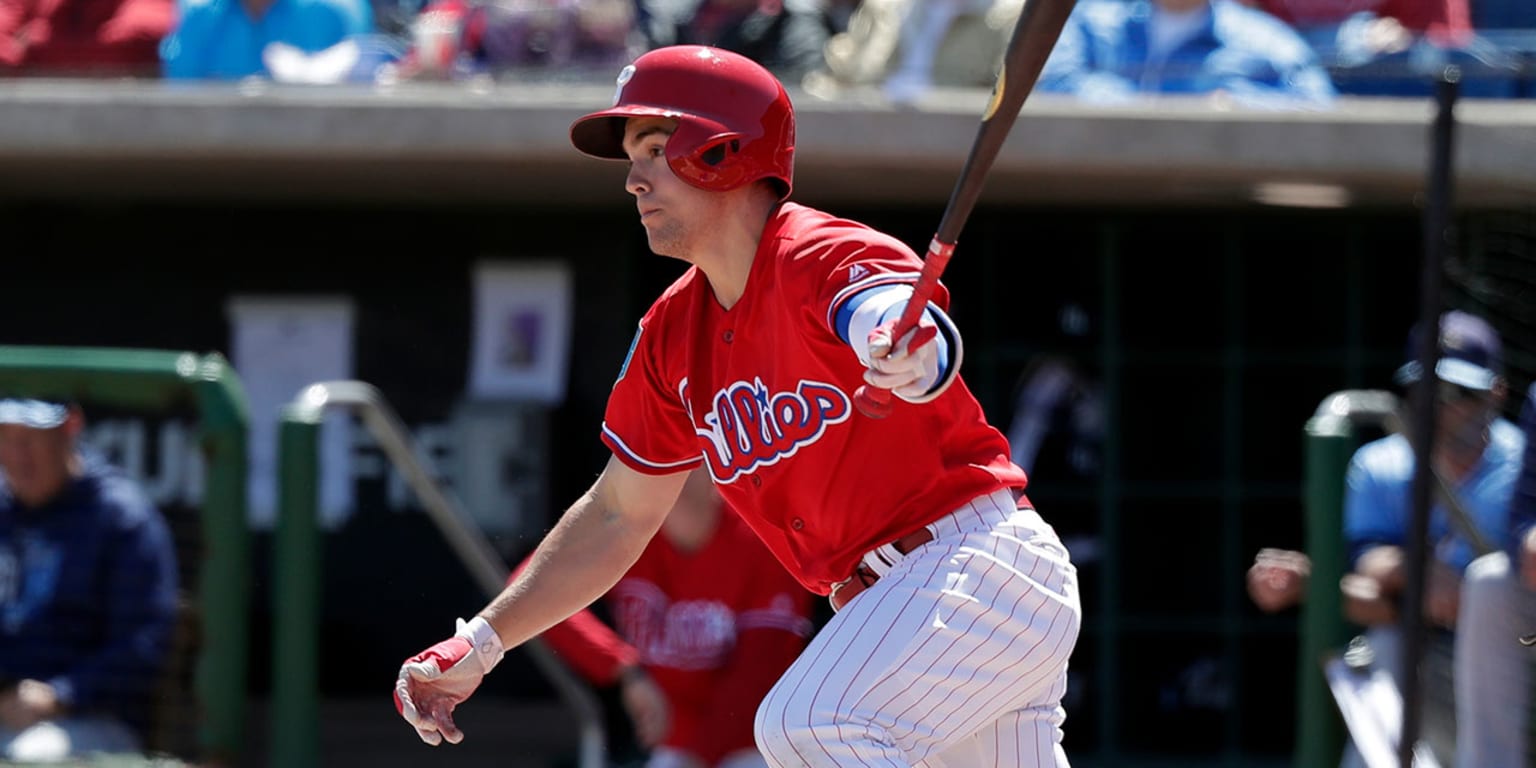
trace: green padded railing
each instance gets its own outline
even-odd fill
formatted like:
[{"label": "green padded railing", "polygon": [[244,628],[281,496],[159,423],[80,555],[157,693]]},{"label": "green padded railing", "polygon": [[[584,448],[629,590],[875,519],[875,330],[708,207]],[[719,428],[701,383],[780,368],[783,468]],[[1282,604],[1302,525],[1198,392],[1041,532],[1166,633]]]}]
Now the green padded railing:
[{"label": "green padded railing", "polygon": [[155,413],[194,409],[199,418],[199,435],[207,472],[202,512],[204,541],[197,599],[201,638],[195,677],[195,691],[202,714],[197,735],[205,761],[238,762],[244,739],[248,631],[249,531],[246,520],[248,408],[241,381],[221,355],[159,350],[61,347],[0,346],[0,391],[8,395],[75,399],[83,403]]},{"label": "green padded railing", "polygon": [[1383,424],[1393,418],[1398,402],[1391,392],[1372,390],[1350,390],[1332,394],[1325,398],[1305,426],[1304,498],[1306,513],[1306,550],[1311,560],[1311,573],[1301,612],[1297,675],[1297,723],[1294,765],[1298,768],[1338,765],[1345,741],[1345,730],[1321,668],[1325,654],[1339,650],[1348,642],[1351,630],[1344,616],[1339,584],[1344,572],[1343,505],[1347,467],[1359,440],[1356,431],[1357,423]]}]

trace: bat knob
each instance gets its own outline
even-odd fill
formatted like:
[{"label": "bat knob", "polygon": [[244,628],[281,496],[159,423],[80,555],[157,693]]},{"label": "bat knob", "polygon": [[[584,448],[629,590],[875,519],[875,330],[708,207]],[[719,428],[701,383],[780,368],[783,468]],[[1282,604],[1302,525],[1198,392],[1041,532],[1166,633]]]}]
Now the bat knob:
[{"label": "bat knob", "polygon": [[891,395],[889,391],[865,385],[861,385],[856,392],[854,398],[855,405],[861,414],[873,419],[883,419],[891,413],[892,409]]}]

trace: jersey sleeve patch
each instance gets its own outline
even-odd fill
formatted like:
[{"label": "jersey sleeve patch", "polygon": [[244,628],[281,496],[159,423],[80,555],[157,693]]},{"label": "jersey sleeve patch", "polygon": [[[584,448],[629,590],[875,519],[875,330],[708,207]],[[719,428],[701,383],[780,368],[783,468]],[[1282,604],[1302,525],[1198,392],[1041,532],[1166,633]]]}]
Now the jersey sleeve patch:
[{"label": "jersey sleeve patch", "polygon": [[639,345],[644,330],[644,326],[640,324],[637,328],[617,376],[615,380],[615,385],[624,378],[629,369],[630,364]]}]

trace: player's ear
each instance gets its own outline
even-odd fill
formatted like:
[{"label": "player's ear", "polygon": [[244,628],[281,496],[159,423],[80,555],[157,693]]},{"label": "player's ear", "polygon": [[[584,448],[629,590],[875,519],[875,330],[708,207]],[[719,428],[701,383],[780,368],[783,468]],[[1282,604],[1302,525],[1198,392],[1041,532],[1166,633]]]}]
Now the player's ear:
[{"label": "player's ear", "polygon": [[78,403],[68,403],[65,420],[60,427],[71,441],[77,439],[84,430],[85,418],[83,410]]}]

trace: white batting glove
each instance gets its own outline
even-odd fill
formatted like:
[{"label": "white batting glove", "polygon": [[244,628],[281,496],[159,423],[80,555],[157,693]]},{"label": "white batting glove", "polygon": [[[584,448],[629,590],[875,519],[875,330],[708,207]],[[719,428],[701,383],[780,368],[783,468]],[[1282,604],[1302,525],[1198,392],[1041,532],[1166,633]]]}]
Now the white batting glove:
[{"label": "white batting glove", "polygon": [[868,369],[863,377],[869,385],[890,391],[902,400],[912,403],[926,403],[938,398],[954,380],[959,369],[962,346],[958,331],[946,315],[935,306],[929,305],[921,315],[917,326],[893,344],[893,328],[911,296],[911,285],[880,285],[860,294],[851,301],[858,302],[847,324],[847,340],[860,360]]},{"label": "white batting glove", "polygon": [[499,636],[483,618],[477,616],[470,621],[457,620],[455,635],[406,660],[401,666],[394,693],[397,711],[414,728],[425,743],[436,746],[445,740],[453,745],[463,740],[463,734],[454,723],[452,714],[457,705],[468,699],[486,675],[503,658],[504,650]]},{"label": "white batting glove", "polygon": [[908,332],[894,347],[891,339],[892,323],[883,324],[870,333],[868,340],[869,369],[864,374],[865,382],[872,386],[888,390],[906,402],[918,403],[928,402],[940,395],[940,391],[930,392],[938,381],[941,371],[936,325],[925,315],[917,327]]}]

